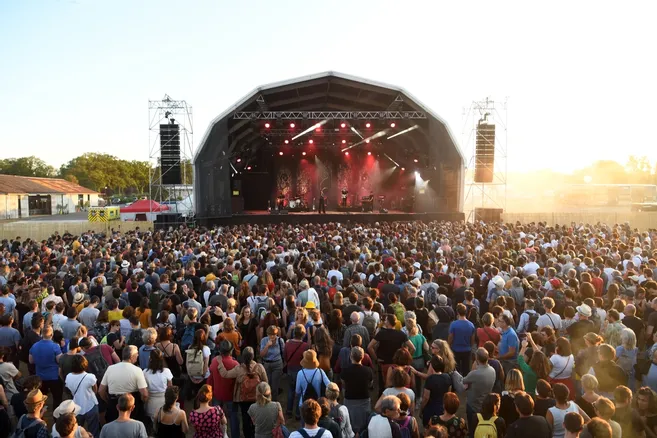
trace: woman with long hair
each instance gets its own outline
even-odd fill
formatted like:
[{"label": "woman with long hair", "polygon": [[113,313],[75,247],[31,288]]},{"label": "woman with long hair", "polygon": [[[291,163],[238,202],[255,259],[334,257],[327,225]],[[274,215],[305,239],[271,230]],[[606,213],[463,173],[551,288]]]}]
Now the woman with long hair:
[{"label": "woman with long hair", "polygon": [[431,346],[431,351],[432,355],[436,355],[440,356],[443,360],[445,365],[444,373],[450,374],[456,370],[456,363],[454,355],[447,341],[440,339],[436,339],[438,340],[434,340]]},{"label": "woman with long hair", "polygon": [[[536,388],[536,382],[540,379],[548,379],[551,368],[551,364],[545,355],[533,341],[531,333],[527,333],[526,338],[522,341],[520,353],[518,359],[518,364],[522,374],[526,392],[534,397]],[[527,349],[529,345],[533,345],[531,349]]]},{"label": "woman with long hair", "polygon": [[247,298],[251,296],[251,292],[248,281],[242,281],[240,285],[240,290],[238,296],[238,302],[240,306],[242,308],[248,305],[247,300]]},{"label": "woman with long hair", "polygon": [[657,436],[657,394],[650,387],[641,387],[637,392],[635,400],[635,407],[646,429],[646,437],[653,437]]},{"label": "woman with long hair", "polygon": [[258,346],[258,341],[257,330],[259,322],[254,316],[249,305],[247,305],[242,308],[238,321],[237,328],[241,336],[242,340],[240,347],[240,351],[246,347],[250,347],[255,351]]},{"label": "woman with long hair", "polygon": [[109,333],[109,329],[108,310],[103,308],[99,313],[93,327],[93,333],[99,342]]},{"label": "woman with long hair", "polygon": [[149,306],[149,297],[142,297],[140,301],[140,305],[135,310],[135,314],[139,319],[141,328],[144,329],[151,327],[152,317],[152,312]]},{"label": "woman with long hair", "polygon": [[567,386],[569,390],[570,396],[574,399],[575,395],[575,391],[573,378],[574,361],[569,340],[564,337],[560,337],[557,341],[557,345],[555,353],[549,358],[552,366],[549,377],[553,386],[557,383],[561,383]]},{"label": "woman with long hair", "polygon": [[536,394],[534,410],[534,415],[545,417],[548,409],[556,405],[556,401],[553,394],[552,387],[548,381],[543,379],[538,379],[536,386]]},{"label": "woman with long hair", "polygon": [[412,365],[413,361],[411,353],[405,348],[401,348],[395,352],[392,359],[393,363],[391,367],[388,368],[385,381],[386,387],[391,387],[393,384],[393,373],[397,369],[409,375],[410,381],[409,379],[407,388],[412,389],[415,387],[416,381],[415,374],[422,374],[416,371],[418,370],[413,371]]},{"label": "woman with long hair", "polygon": [[179,396],[179,388],[176,386],[171,386],[166,389],[164,396],[164,404],[157,412],[154,419],[154,438],[185,438],[187,432],[189,428],[185,411],[178,406],[177,400]]},{"label": "woman with long hair", "polygon": [[173,331],[171,327],[167,325],[158,330],[158,338],[159,342],[155,344],[155,347],[162,352],[164,361],[174,377],[173,382],[176,383],[180,382],[180,377],[182,370],[183,359],[179,345],[172,341],[173,337]]},{"label": "woman with long hair", "polygon": [[[420,333],[420,329],[415,319],[408,319],[406,323],[406,328],[408,331],[408,335],[409,339],[416,349],[412,355],[412,365],[415,370],[422,372],[425,370],[425,354],[430,354],[430,349],[426,339],[423,334]],[[415,384],[414,389],[416,394],[420,393],[422,387],[422,383],[421,379],[415,379]]]},{"label": "woman with long hair", "polygon": [[224,438],[227,420],[222,409],[218,406],[211,406],[213,390],[211,386],[206,384],[201,386],[197,393],[196,400],[198,407],[190,413],[189,420],[190,424],[194,427],[194,438]]},{"label": "woman with long hair", "polygon": [[563,425],[566,414],[573,412],[578,412],[584,418],[585,423],[590,420],[589,416],[573,401],[569,401],[570,396],[570,390],[564,383],[557,383],[553,385],[553,390],[556,402],[555,406],[548,409],[546,416],[548,423],[553,431],[553,438],[564,438],[566,431]]},{"label": "woman with long hair", "polygon": [[[211,352],[209,347],[206,345],[207,343],[206,331],[202,329],[197,329],[194,335],[194,339],[188,350],[185,352],[187,356],[186,361],[187,359],[188,364],[190,360],[202,360],[202,372],[199,374],[191,374],[188,366],[189,391],[188,393],[190,396],[196,393],[205,382],[210,375],[209,366],[209,361]],[[191,355],[193,358],[189,359]]]},{"label": "woman with long hair", "polygon": [[268,383],[262,382],[256,386],[256,403],[252,404],[248,410],[249,417],[253,423],[255,431],[255,435],[259,438],[272,438],[273,430],[277,427],[285,424],[285,418],[280,403],[272,401],[272,391]]},{"label": "woman with long hair", "polygon": [[319,366],[327,375],[330,381],[332,379],[333,373],[331,365],[331,360],[333,353],[334,342],[327,330],[323,325],[315,330],[315,333],[313,339],[313,349],[317,354],[317,358],[320,364]]},{"label": "woman with long hair", "polygon": [[94,437],[98,437],[100,433],[100,421],[98,405],[98,400],[96,396],[98,383],[95,375],[87,372],[88,366],[88,361],[84,356],[76,355],[73,359],[71,370],[69,374],[65,376],[65,385],[73,396],[73,402],[81,407],[78,414],[79,424],[84,425],[90,434]]},{"label": "woman with long hair", "polygon": [[301,307],[297,307],[295,311],[295,316],[294,321],[289,325],[286,338],[289,339],[294,339],[293,332],[296,325],[302,325],[306,329],[306,333],[304,336],[303,340],[306,341],[308,340],[307,326],[308,322],[308,313],[306,309]]},{"label": "woman with long hair", "polygon": [[506,376],[505,389],[502,393],[500,405],[499,414],[504,419],[506,424],[510,425],[518,419],[519,415],[516,409],[515,402],[515,396],[519,393],[524,393],[525,387],[522,373],[517,369],[510,369]]},{"label": "woman with long hair", "polygon": [[144,376],[148,387],[149,395],[145,410],[149,417],[154,418],[156,414],[165,403],[165,393],[167,388],[172,385],[173,375],[169,369],[165,367],[165,363],[162,351],[155,349],[150,352],[150,356],[148,366],[144,371]]},{"label": "woman with long hair", "polygon": [[256,402],[257,397],[253,385],[257,376],[261,382],[268,382],[266,371],[262,365],[254,361],[254,350],[250,347],[246,347],[242,352],[240,365],[235,367],[230,370],[226,370],[222,361],[217,361],[219,374],[224,378],[231,379],[235,379],[233,394],[233,402],[238,404],[240,408],[242,416],[242,426],[245,438],[254,438],[254,433],[253,424],[248,413],[250,406]]},{"label": "woman with long hair", "polygon": [[401,393],[405,394],[409,397],[412,408],[411,412],[414,412],[415,402],[416,395],[414,391],[409,388],[410,376],[406,372],[399,368],[395,368],[392,373],[392,385],[384,390],[381,396],[375,405],[375,411],[380,412],[380,405],[383,398],[387,396],[396,396]]},{"label": "woman with long hair", "polygon": [[286,333],[289,327],[294,325],[295,321],[296,307],[296,301],[294,295],[286,295],[284,301],[284,309],[282,312],[282,317],[284,326],[286,329]]},{"label": "woman with long hair", "polygon": [[240,346],[242,339],[240,332],[235,328],[235,324],[231,318],[226,318],[223,323],[223,330],[215,339],[215,344],[218,345],[224,339],[230,342],[233,346],[235,354],[238,357],[241,353]]}]

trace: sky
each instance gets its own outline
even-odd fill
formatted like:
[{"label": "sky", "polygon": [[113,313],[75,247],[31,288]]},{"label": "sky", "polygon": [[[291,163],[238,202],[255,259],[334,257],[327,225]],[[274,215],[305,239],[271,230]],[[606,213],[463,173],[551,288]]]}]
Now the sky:
[{"label": "sky", "polygon": [[401,86],[445,119],[467,157],[472,153],[463,113],[473,101],[490,98],[500,103],[506,99],[508,169],[515,172],[548,169],[569,172],[602,158],[625,162],[631,153],[657,161],[654,105],[657,100],[657,25],[657,2],[651,1],[425,1],[349,0],[203,1],[53,0],[0,0],[0,158],[34,155],[57,167],[85,152],[108,153],[124,159],[148,159],[148,100],[170,95],[193,106],[194,147],[198,146],[211,120],[259,85],[330,70]]}]

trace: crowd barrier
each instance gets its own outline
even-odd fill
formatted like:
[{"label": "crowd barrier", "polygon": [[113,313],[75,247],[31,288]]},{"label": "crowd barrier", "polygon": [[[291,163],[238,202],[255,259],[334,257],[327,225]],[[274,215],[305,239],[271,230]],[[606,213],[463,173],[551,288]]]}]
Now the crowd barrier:
[{"label": "crowd barrier", "polygon": [[23,239],[30,238],[34,240],[40,240],[47,239],[57,231],[60,235],[68,232],[74,235],[79,235],[91,230],[95,232],[106,232],[112,229],[123,232],[135,230],[138,226],[141,230],[153,229],[153,222],[148,221],[134,222],[121,222],[117,221],[107,222],[65,221],[25,221],[21,222],[12,222],[0,223],[0,239],[12,239],[19,236]]},{"label": "crowd barrier", "polygon": [[510,213],[506,212],[502,215],[504,223],[514,223],[518,221],[522,223],[543,222],[549,225],[569,225],[572,223],[594,224],[599,222],[608,225],[629,223],[632,228],[637,228],[640,230],[652,229],[657,228],[657,212],[555,212],[533,213]]}]

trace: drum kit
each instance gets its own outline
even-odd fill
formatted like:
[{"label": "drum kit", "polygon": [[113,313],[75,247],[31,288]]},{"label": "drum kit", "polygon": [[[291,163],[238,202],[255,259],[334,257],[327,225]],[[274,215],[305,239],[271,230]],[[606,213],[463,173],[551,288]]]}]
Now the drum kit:
[{"label": "drum kit", "polygon": [[289,200],[283,196],[279,195],[278,199],[277,206],[279,210],[304,211],[308,210],[308,206],[304,199],[300,197],[296,197]]}]

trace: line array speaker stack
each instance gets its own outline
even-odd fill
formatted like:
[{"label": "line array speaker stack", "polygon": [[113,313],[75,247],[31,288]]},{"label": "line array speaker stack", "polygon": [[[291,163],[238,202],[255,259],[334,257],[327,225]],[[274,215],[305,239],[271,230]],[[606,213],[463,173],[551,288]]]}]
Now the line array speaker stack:
[{"label": "line array speaker stack", "polygon": [[475,162],[475,170],[474,181],[477,183],[493,183],[495,146],[495,125],[484,121],[480,121],[477,126],[476,139]]},{"label": "line array speaker stack", "polygon": [[180,130],[178,124],[160,124],[160,147],[161,145],[160,158],[161,180],[162,185],[178,185],[182,184],[180,163],[181,159],[180,144]]}]

